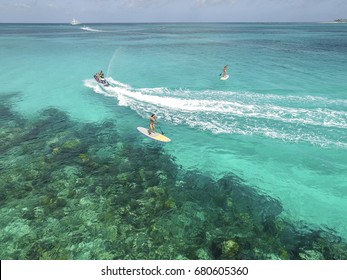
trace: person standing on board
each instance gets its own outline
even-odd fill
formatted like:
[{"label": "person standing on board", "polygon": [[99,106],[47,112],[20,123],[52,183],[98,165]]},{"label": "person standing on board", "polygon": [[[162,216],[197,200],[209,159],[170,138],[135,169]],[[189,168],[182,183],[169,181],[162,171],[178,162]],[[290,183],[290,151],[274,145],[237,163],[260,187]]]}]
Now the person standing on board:
[{"label": "person standing on board", "polygon": [[228,65],[225,65],[223,69],[223,75],[221,76],[226,77],[227,73],[227,71]]},{"label": "person standing on board", "polygon": [[150,130],[149,128],[148,132],[150,135],[153,131],[154,133],[156,132],[155,123],[157,123],[157,119],[156,114],[152,114],[150,118]]}]

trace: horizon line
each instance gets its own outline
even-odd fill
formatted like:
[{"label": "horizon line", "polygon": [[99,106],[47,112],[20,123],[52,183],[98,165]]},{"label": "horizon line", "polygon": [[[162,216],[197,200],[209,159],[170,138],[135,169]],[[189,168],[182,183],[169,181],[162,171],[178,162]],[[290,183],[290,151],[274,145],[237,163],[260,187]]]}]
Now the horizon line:
[{"label": "horizon line", "polygon": [[[327,21],[321,20],[319,21],[156,21],[150,22],[152,21],[142,22],[126,22],[128,21],[120,22],[81,22],[76,25],[91,24],[162,24],[193,23],[340,23],[342,22],[334,21]],[[71,23],[69,22],[0,22],[0,24],[62,24],[71,25]]]}]

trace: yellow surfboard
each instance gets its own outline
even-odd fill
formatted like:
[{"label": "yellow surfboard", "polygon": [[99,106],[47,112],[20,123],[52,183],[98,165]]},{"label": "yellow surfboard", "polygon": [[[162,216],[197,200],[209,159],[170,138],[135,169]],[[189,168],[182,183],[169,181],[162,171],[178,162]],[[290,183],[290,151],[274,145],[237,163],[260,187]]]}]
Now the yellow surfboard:
[{"label": "yellow surfboard", "polygon": [[146,136],[152,139],[162,142],[170,142],[171,140],[171,139],[167,137],[162,134],[158,133],[153,133],[149,134],[149,130],[146,128],[141,127],[137,127],[137,130]]}]

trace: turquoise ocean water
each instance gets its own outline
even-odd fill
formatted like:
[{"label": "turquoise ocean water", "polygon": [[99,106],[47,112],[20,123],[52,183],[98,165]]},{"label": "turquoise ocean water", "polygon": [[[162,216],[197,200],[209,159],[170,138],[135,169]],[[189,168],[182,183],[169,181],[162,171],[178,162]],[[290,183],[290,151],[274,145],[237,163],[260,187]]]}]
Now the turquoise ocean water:
[{"label": "turquoise ocean water", "polygon": [[[118,130],[130,145],[161,146],[183,170],[205,175],[217,180],[231,174],[238,176],[248,186],[278,200],[283,208],[282,216],[294,222],[305,222],[315,227],[334,232],[345,239],[347,232],[347,25],[318,23],[244,24],[90,24],[75,26],[64,24],[0,24],[0,44],[1,96],[15,93],[16,97],[11,100],[12,109],[26,119],[34,119],[46,108],[56,108],[65,112],[75,122],[97,123],[110,119],[116,120]],[[153,142],[137,133],[136,126],[148,126],[148,117],[153,111],[157,113],[161,128],[173,141],[165,146]],[[99,86],[92,77],[102,68],[111,84],[107,89]],[[230,78],[226,81],[220,81],[219,76],[225,64],[229,65],[228,71]],[[2,156],[1,160],[5,162],[10,159]]]}]

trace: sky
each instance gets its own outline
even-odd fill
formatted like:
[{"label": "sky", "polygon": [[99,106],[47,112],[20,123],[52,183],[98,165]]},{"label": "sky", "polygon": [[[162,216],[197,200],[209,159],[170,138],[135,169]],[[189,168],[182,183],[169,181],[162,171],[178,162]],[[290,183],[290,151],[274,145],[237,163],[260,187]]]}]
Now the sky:
[{"label": "sky", "polygon": [[83,23],[153,22],[310,22],[331,21],[341,18],[347,18],[347,0],[0,0],[0,23],[69,23],[74,17]]}]

